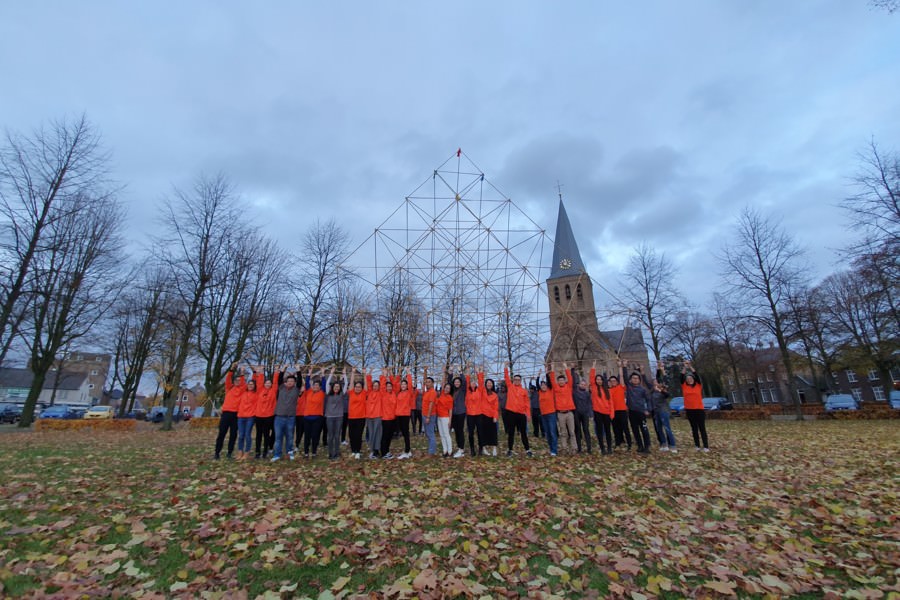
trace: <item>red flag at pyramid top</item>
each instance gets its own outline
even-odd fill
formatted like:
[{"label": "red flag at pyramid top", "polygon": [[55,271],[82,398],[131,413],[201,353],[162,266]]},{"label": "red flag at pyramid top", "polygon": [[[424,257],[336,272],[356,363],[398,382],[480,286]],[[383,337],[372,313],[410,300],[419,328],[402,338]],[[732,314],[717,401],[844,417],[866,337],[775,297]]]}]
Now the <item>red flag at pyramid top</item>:
[{"label": "red flag at pyramid top", "polygon": [[460,157],[461,155],[461,148],[458,148],[457,155],[457,157]]}]

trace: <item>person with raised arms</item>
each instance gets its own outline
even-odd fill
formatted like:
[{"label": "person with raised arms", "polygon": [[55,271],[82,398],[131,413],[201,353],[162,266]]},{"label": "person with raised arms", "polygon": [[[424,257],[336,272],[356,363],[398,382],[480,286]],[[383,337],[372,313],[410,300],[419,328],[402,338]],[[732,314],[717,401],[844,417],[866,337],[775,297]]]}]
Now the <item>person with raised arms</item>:
[{"label": "person with raised arms", "polygon": [[227,457],[232,458],[234,448],[237,436],[238,420],[238,412],[243,395],[246,390],[246,384],[243,376],[239,374],[235,382],[235,376],[239,361],[234,361],[225,376],[225,398],[223,403],[219,422],[218,433],[215,443],[214,459],[219,460],[226,435],[228,435]]},{"label": "person with raised arms", "polygon": [[351,454],[353,458],[359,460],[361,457],[361,453],[363,434],[366,422],[366,398],[368,391],[364,387],[364,380],[356,380],[354,371],[351,369],[349,377],[349,383],[351,388],[348,394],[348,432]]},{"label": "person with raised arms", "polygon": [[507,397],[506,408],[509,414],[508,447],[507,456],[511,457],[513,453],[514,439],[517,429],[521,436],[522,444],[528,457],[534,456],[529,447],[527,426],[530,410],[530,400],[528,391],[522,385],[522,375],[516,374],[510,379],[509,368],[511,364],[507,363],[504,367],[504,379],[507,389]]},{"label": "person with raised arms", "polygon": [[601,455],[607,455],[612,453],[612,420],[614,413],[608,390],[602,376],[596,373],[596,361],[594,361],[590,371],[591,389],[591,396],[594,419],[595,431],[601,451]]},{"label": "person with raised arms", "polygon": [[265,379],[260,391],[255,413],[256,439],[256,446],[255,459],[267,458],[274,445],[274,413],[280,379],[279,367],[275,365],[272,379]]}]

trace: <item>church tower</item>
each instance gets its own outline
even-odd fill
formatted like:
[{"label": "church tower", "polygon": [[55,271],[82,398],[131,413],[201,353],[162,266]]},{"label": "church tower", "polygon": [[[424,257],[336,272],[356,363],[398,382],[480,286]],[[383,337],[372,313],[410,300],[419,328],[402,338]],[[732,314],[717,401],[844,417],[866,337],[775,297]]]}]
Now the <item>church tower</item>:
[{"label": "church tower", "polygon": [[640,329],[627,326],[622,330],[599,331],[591,279],[586,271],[561,196],[559,208],[551,273],[546,282],[548,296],[551,339],[545,358],[546,363],[561,366],[562,361],[579,368],[585,376],[595,360],[599,373],[618,373],[617,356],[629,364],[640,364],[645,373],[650,373],[648,354]]},{"label": "church tower", "polygon": [[577,365],[583,368],[590,368],[591,361],[596,360],[606,363],[608,357],[601,347],[600,333],[598,329],[594,297],[591,280],[585,269],[563,202],[560,198],[554,250],[550,276],[547,280],[551,341],[546,357],[547,364],[567,362],[572,366]]}]

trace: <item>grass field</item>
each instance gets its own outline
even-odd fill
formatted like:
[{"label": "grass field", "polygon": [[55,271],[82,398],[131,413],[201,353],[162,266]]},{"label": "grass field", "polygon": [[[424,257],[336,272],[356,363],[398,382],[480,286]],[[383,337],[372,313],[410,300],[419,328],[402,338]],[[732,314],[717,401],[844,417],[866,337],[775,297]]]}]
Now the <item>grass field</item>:
[{"label": "grass field", "polygon": [[214,431],[183,429],[165,434],[152,428],[133,433],[48,432],[0,434],[0,595],[70,597],[82,594],[98,597],[430,597],[717,597],[721,596],[898,597],[900,515],[900,423],[893,421],[795,422],[709,422],[712,452],[704,454],[689,450],[687,425],[675,420],[681,453],[593,455],[524,458],[424,459],[422,438],[415,438],[414,460],[238,462],[210,460]]}]

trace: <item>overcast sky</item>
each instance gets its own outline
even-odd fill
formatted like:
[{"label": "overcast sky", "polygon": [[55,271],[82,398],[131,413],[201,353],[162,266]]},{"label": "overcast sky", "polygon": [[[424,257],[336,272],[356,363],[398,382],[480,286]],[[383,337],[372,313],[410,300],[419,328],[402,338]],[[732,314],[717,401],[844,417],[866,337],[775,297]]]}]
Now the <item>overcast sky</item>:
[{"label": "overcast sky", "polygon": [[27,132],[46,120],[85,113],[98,126],[113,157],[113,176],[125,185],[130,240],[139,241],[152,234],[158,201],[175,185],[185,186],[200,172],[228,174],[242,195],[248,212],[289,248],[314,218],[338,217],[359,242],[459,146],[483,169],[490,181],[554,232],[558,179],[589,273],[612,293],[632,247],[645,240],[669,255],[680,268],[679,288],[700,304],[720,285],[713,254],[725,242],[737,213],[747,204],[775,214],[806,248],[815,276],[835,268],[835,250],[851,238],[838,202],[849,194],[848,179],[856,168],[855,156],[873,136],[885,148],[900,148],[900,15],[871,9],[867,0],[724,2],[333,2],[42,2],[7,0],[0,4],[0,127]]}]

